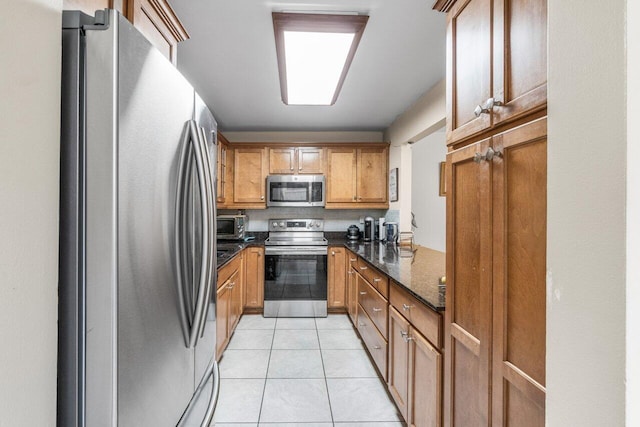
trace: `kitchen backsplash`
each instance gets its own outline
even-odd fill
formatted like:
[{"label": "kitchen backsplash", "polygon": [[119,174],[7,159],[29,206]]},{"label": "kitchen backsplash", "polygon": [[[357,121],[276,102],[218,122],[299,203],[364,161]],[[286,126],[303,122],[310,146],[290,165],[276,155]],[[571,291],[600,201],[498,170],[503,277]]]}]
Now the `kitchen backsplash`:
[{"label": "kitchen backsplash", "polygon": [[[264,210],[244,210],[247,217],[247,221],[246,230],[252,232],[268,231],[268,220],[272,218],[322,218],[325,222],[325,231],[345,232],[350,225],[355,224],[363,230],[363,224],[359,221],[366,216],[373,216],[376,220],[380,217],[384,217],[387,211],[378,209],[362,210],[337,210],[325,209],[320,207],[314,208],[276,208],[272,207]],[[219,214],[237,213],[237,210],[220,210]]]}]

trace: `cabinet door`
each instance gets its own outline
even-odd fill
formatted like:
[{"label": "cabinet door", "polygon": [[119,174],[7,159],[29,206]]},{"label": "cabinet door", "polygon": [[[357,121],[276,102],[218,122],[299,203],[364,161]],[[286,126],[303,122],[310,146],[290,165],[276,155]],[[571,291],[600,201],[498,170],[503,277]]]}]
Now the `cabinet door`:
[{"label": "cabinet door", "polygon": [[386,148],[366,148],[358,149],[357,170],[357,201],[360,203],[385,203],[388,199],[388,149]]},{"label": "cabinet door", "polygon": [[326,203],[352,203],[356,202],[356,173],[357,153],[357,149],[351,149],[329,148],[327,151],[327,172],[326,183],[327,187],[326,192]]},{"label": "cabinet door", "polygon": [[493,312],[493,409],[492,414],[494,426],[545,426],[545,407],[546,249],[546,184],[546,119],[541,119],[494,137],[493,148],[503,156],[493,158],[494,209],[493,252],[494,291]]},{"label": "cabinet door", "polygon": [[227,344],[229,336],[229,327],[230,303],[231,293],[229,287],[229,280],[217,289],[216,312],[216,354],[219,361],[223,352],[223,351]]},{"label": "cabinet door", "polygon": [[493,122],[497,124],[516,119],[528,113],[546,106],[547,78],[547,0],[494,0],[493,86],[494,98],[505,105],[493,107]]},{"label": "cabinet door", "polygon": [[327,304],[328,308],[344,308],[346,304],[346,277],[345,273],[346,267],[346,257],[345,255],[346,249],[342,247],[329,247],[328,268],[328,300]]},{"label": "cabinet door", "polygon": [[492,280],[491,209],[491,171],[489,161],[474,162],[475,153],[486,153],[490,145],[487,139],[447,154],[447,277],[445,323],[445,363],[444,418],[446,426],[467,427],[487,426],[489,421],[491,309]]},{"label": "cabinet door", "polygon": [[297,148],[297,166],[298,168],[297,173],[302,174],[320,174],[324,173],[324,149],[320,148]]},{"label": "cabinet door", "polygon": [[358,304],[357,299],[356,272],[356,264],[357,258],[352,252],[347,252],[348,260],[347,267],[347,290],[348,312],[352,322],[355,326],[356,323],[357,309]]},{"label": "cabinet door", "polygon": [[[442,413],[441,409],[442,397],[441,391],[442,379],[442,357],[440,352],[425,338],[412,327],[410,331],[409,360],[409,372],[410,380],[408,426],[413,427],[438,427],[442,425]],[[511,424],[516,427],[522,424]]]},{"label": "cabinet door", "polygon": [[271,148],[269,151],[269,174],[294,174],[296,171],[296,155],[295,157],[296,149],[294,148]]},{"label": "cabinet door", "polygon": [[[409,385],[409,347],[408,343],[409,323],[395,308],[389,306],[389,330],[388,343],[389,347],[388,366],[388,385],[389,391],[404,419],[408,421]],[[419,377],[418,381],[424,381],[425,379]]]},{"label": "cabinet door", "polygon": [[234,154],[234,203],[248,203],[266,205],[265,199],[266,175],[266,170],[267,172],[265,150],[261,148],[236,148]]},{"label": "cabinet door", "polygon": [[250,247],[245,250],[245,307],[252,308],[263,308],[264,276],[264,248],[260,247]]},{"label": "cabinet door", "polygon": [[216,190],[217,202],[224,204],[226,201],[226,192],[227,180],[226,176],[227,172],[227,156],[228,146],[223,140],[220,134],[218,132],[217,175]]},{"label": "cabinet door", "polygon": [[242,314],[242,276],[241,269],[239,269],[230,277],[229,282],[230,293],[229,302],[230,305],[229,310],[229,321],[228,332],[229,336],[232,334]]},{"label": "cabinet door", "polygon": [[481,114],[477,117],[474,113],[476,106],[485,104],[486,100],[492,96],[491,79],[491,20],[492,0],[459,0],[453,7],[448,15],[446,69],[447,67],[447,138],[448,142],[460,140],[490,127],[491,123],[491,114]]}]

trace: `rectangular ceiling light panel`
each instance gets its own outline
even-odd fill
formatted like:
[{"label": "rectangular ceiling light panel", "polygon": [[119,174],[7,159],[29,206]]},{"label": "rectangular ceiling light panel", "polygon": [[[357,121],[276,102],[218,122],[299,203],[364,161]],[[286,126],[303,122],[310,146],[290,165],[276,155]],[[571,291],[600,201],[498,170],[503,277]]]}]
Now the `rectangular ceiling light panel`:
[{"label": "rectangular ceiling light panel", "polygon": [[348,15],[332,15],[285,13],[273,13],[273,17],[280,78],[282,101],[288,105],[331,105],[335,103],[367,21],[368,16]]}]

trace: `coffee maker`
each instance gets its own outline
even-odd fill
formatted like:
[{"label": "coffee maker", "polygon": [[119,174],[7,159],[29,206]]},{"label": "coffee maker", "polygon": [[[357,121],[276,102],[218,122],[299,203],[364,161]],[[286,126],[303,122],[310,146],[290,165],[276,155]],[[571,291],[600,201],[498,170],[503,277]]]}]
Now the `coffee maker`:
[{"label": "coffee maker", "polygon": [[373,217],[368,216],[364,218],[364,236],[363,240],[366,241],[373,241],[375,236],[375,221]]}]

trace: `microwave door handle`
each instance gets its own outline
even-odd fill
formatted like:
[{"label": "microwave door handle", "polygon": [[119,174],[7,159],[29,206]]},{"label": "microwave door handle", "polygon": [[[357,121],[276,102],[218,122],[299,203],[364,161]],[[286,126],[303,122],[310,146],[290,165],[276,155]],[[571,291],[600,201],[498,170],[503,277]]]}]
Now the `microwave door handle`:
[{"label": "microwave door handle", "polygon": [[174,262],[176,270],[178,304],[179,310],[179,318],[185,341],[185,345],[189,347],[190,333],[189,326],[191,322],[190,297],[190,292],[184,292],[187,286],[186,263],[186,213],[185,209],[187,197],[185,193],[185,184],[189,181],[188,177],[190,172],[191,157],[189,139],[189,127],[187,122],[184,127],[180,142],[181,149],[180,153],[177,180],[175,207],[174,240]]},{"label": "microwave door handle", "polygon": [[209,232],[208,228],[209,224],[208,218],[209,212],[209,207],[207,199],[208,194],[204,167],[205,167],[201,143],[198,131],[197,126],[194,120],[189,120],[190,137],[190,141],[194,148],[195,160],[200,195],[201,213],[200,217],[201,221],[202,242],[201,259],[199,281],[196,294],[194,316],[190,332],[189,347],[192,348],[196,346],[198,341],[200,325],[202,321],[203,314],[207,307],[205,299],[207,292],[207,286],[209,262]]}]

